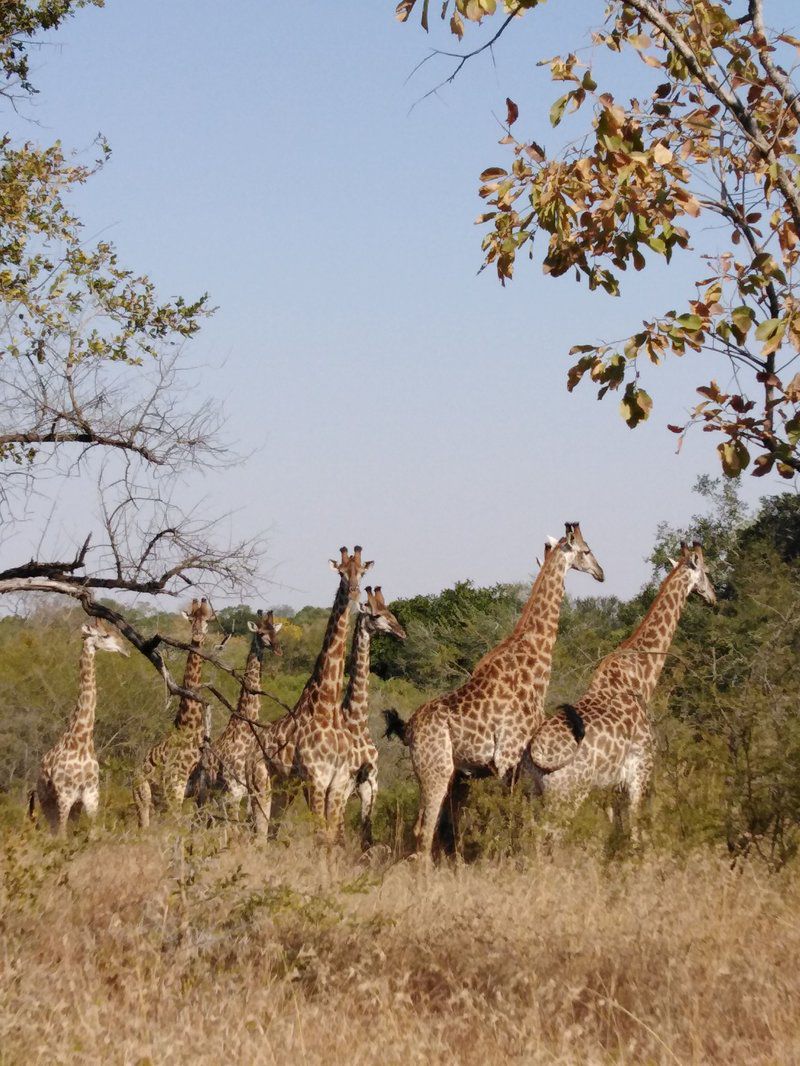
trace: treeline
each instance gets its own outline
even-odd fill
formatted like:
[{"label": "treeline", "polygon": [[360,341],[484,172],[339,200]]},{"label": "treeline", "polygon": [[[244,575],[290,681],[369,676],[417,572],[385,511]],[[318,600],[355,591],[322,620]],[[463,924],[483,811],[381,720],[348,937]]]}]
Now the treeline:
[{"label": "treeline", "polygon": [[[738,499],[735,485],[704,480],[697,485],[706,507],[682,529],[659,527],[652,553],[652,580],[640,594],[625,602],[613,597],[568,598],[563,607],[548,705],[577,699],[597,662],[632,630],[643,615],[681,539],[701,538],[720,602],[714,612],[698,602],[687,605],[651,710],[659,741],[651,835],[689,845],[709,841],[725,844],[733,855],[756,852],[777,866],[797,853],[800,836],[800,495],[787,493],[765,500],[754,515]],[[406,715],[431,695],[460,684],[480,657],[512,629],[528,590],[524,584],[478,588],[466,580],[439,594],[394,601],[391,606],[409,636],[404,643],[381,636],[373,644],[373,733],[380,734],[380,709],[395,705]],[[0,619],[0,791],[19,794],[35,770],[40,755],[60,732],[75,700],[81,612],[56,601],[37,608],[30,616]],[[99,706],[96,735],[100,760],[122,783],[146,747],[169,728],[174,711],[150,665],[134,655],[123,667],[101,656],[98,662]],[[264,686],[286,704],[296,700],[319,651],[330,608],[308,606],[295,613],[280,606],[282,658],[268,657]],[[210,647],[232,633],[220,654],[231,664],[242,666],[248,646],[247,622],[255,616],[254,605],[222,609],[208,639]],[[411,812],[404,748],[381,742],[383,787],[387,804],[392,789],[401,789]],[[507,798],[491,784],[476,789],[478,803],[494,795],[496,819],[490,828],[498,847],[515,847]],[[180,616],[141,611],[136,620],[143,631],[186,636]],[[209,673],[231,701],[237,696],[235,682],[224,673]],[[282,708],[265,697],[262,716],[276,718]],[[215,729],[221,730],[228,713],[222,706],[214,710]],[[178,677],[183,665],[177,652],[170,665]],[[590,821],[602,804],[594,802],[584,816]]]}]

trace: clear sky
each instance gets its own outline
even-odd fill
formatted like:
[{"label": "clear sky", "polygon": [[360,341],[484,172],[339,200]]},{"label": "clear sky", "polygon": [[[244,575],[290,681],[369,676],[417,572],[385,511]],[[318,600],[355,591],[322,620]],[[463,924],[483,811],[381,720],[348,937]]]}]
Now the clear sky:
[{"label": "clear sky", "polygon": [[[505,160],[496,119],[508,94],[522,107],[518,130],[552,149],[559,141],[546,118],[558,90],[534,61],[583,43],[579,11],[602,5],[555,2],[528,16],[498,44],[495,63],[478,57],[439,96],[409,107],[450,68],[430,63],[406,85],[407,76],[429,46],[416,17],[401,27],[386,0],[307,0],[291,4],[195,0],[110,0],[106,9],[81,12],[35,59],[35,81],[41,90],[27,135],[86,150],[99,130],[111,141],[113,160],[77,201],[88,229],[114,240],[127,264],[150,273],[165,294],[209,292],[219,310],[190,348],[199,394],[218,396],[229,412],[231,436],[252,456],[238,468],[186,490],[204,494],[209,512],[237,508],[236,531],[267,535],[266,603],[327,603],[335,590],[326,560],[343,544],[362,543],[388,598],[435,591],[465,577],[483,583],[527,579],[546,536],[576,518],[607,572],[606,591],[629,596],[648,577],[646,557],[658,521],[684,522],[700,505],[690,490],[698,474],[717,470],[711,438],[696,433],[677,456],[666,422],[680,422],[704,374],[726,380],[723,367],[700,368],[697,355],[645,374],[656,404],[650,423],[632,433],[618,417],[615,400],[598,404],[590,387],[565,392],[566,352],[573,343],[627,336],[645,316],[677,306],[690,294],[691,262],[626,279],[622,300],[589,293],[570,279],[546,279],[537,264],[519,264],[517,279],[504,290],[489,271],[480,275],[478,173]],[[49,541],[59,551],[84,528],[85,513],[69,491]],[[791,0],[772,0],[767,18],[786,27],[800,22]],[[571,575],[569,589],[577,595],[601,591],[583,575]],[[746,496],[786,487],[747,480]],[[450,49],[458,44],[436,27],[435,43]]]}]

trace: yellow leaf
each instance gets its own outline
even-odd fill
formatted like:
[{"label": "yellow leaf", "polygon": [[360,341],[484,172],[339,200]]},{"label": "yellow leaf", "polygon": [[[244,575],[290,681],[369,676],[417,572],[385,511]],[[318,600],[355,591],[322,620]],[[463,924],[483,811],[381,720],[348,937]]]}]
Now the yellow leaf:
[{"label": "yellow leaf", "polygon": [[660,165],[665,165],[671,162],[673,158],[673,153],[667,146],[659,142],[653,147],[653,157],[656,163]]}]

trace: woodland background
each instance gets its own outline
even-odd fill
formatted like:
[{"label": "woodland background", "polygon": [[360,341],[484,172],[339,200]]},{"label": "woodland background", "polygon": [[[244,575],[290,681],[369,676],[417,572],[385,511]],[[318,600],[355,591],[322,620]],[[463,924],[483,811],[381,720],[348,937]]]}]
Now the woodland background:
[{"label": "woodland background", "polygon": [[[716,611],[692,599],[686,609],[652,707],[659,743],[656,781],[650,815],[652,840],[681,852],[704,843],[728,850],[732,857],[753,853],[774,869],[795,858],[800,842],[800,678],[800,495],[790,492],[768,498],[751,514],[738,499],[736,483],[704,479],[697,486],[705,507],[683,531],[659,526],[652,552],[653,581],[629,601],[600,596],[567,599],[563,609],[548,699],[549,708],[578,698],[596,663],[629,633],[643,615],[682,537],[701,537],[720,600]],[[524,583],[478,588],[466,580],[440,594],[395,601],[391,606],[409,634],[406,642],[376,637],[372,655],[371,726],[376,739],[382,735],[382,709],[392,706],[406,716],[429,697],[461,683],[481,656],[512,629],[528,589]],[[0,682],[0,786],[6,820],[17,820],[41,755],[58,736],[76,696],[81,610],[48,600],[23,614],[0,619],[0,644],[4,665]],[[106,774],[106,821],[131,822],[129,779],[135,763],[172,720],[163,685],[140,656],[121,663],[100,658],[96,743]],[[528,799],[510,800],[495,781],[476,785],[464,843],[472,856],[510,854],[525,848],[531,822]],[[277,605],[277,616],[283,611],[282,658],[269,656],[264,687],[285,704],[293,705],[314,665],[330,608],[310,605],[293,614]],[[404,748],[381,740],[381,790],[376,825],[377,840],[410,844],[410,828],[416,813],[416,789]],[[247,654],[246,622],[254,616],[255,605],[221,609],[209,645],[232,633],[223,653],[226,662],[240,667]],[[140,610],[131,614],[142,633],[158,631],[185,638],[181,617]],[[574,832],[607,834],[601,815],[607,796],[589,800]],[[209,667],[208,678],[235,703],[237,691],[232,678]],[[218,704],[214,710],[214,733],[220,732],[229,712]],[[262,710],[264,719],[277,717],[283,709],[265,697]],[[181,676],[177,654],[172,674]]]}]

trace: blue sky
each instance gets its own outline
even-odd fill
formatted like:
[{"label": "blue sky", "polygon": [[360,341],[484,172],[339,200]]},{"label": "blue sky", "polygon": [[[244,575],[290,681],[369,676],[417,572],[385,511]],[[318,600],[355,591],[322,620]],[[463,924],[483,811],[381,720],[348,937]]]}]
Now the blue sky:
[{"label": "blue sky", "polygon": [[[113,146],[112,162],[81,194],[77,204],[89,230],[115,241],[125,262],[150,273],[165,294],[209,292],[219,310],[190,348],[199,394],[218,396],[230,415],[230,434],[250,456],[238,469],[187,486],[187,495],[204,495],[208,512],[234,508],[237,533],[265,533],[269,547],[263,597],[266,602],[326,603],[335,591],[326,560],[343,544],[362,543],[389,598],[437,590],[465,577],[486,584],[529,577],[546,534],[577,518],[607,572],[607,591],[628,596],[647,578],[646,556],[658,521],[684,522],[700,503],[690,492],[698,473],[717,471],[712,441],[697,433],[677,456],[666,422],[680,422],[703,375],[725,378],[724,367],[700,368],[694,355],[648,374],[645,382],[657,401],[650,423],[632,433],[616,415],[616,402],[597,403],[590,388],[566,394],[567,349],[574,343],[627,335],[644,316],[677,306],[690,293],[691,261],[628,279],[620,301],[589,293],[570,279],[546,279],[537,263],[521,264],[514,282],[504,290],[489,271],[480,275],[477,176],[485,166],[505,162],[497,121],[508,94],[521,105],[520,131],[552,149],[560,142],[546,118],[558,90],[534,61],[583,43],[583,26],[564,27],[564,2],[532,13],[497,46],[496,64],[476,58],[443,93],[408,110],[450,68],[430,63],[406,85],[406,77],[430,45],[415,20],[399,26],[390,2],[212,3],[207,0],[111,0],[105,9],[83,11],[35,59],[37,127],[16,127],[28,136],[86,150],[100,130]],[[53,530],[54,547],[79,534],[86,511],[72,488]],[[771,21],[789,26],[799,21],[785,0],[767,6]],[[575,595],[600,591],[582,575],[570,576]],[[786,486],[747,481],[746,497]],[[435,27],[434,44],[456,45]]]}]

